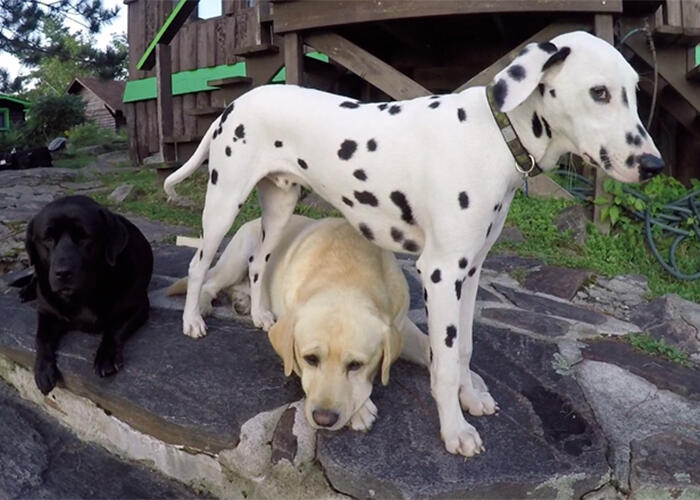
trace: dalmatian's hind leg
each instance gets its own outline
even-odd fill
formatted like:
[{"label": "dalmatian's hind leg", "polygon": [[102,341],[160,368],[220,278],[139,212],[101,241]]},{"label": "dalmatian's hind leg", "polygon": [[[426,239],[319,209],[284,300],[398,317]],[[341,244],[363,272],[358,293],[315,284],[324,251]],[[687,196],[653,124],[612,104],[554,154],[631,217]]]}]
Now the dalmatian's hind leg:
[{"label": "dalmatian's hind leg", "polygon": [[251,261],[249,269],[251,299],[250,308],[251,315],[254,325],[266,331],[274,324],[275,318],[270,307],[270,299],[263,291],[262,285],[266,267],[266,263],[281,238],[284,226],[288,223],[300,194],[300,188],[297,183],[281,182],[281,187],[267,177],[259,181],[257,186],[262,215],[261,243]]}]

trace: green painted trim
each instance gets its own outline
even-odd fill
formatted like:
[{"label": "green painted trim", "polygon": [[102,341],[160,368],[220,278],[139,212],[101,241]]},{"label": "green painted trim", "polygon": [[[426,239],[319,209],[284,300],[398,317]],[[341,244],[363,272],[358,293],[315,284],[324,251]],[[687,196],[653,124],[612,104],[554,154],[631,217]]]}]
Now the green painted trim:
[{"label": "green painted trim", "polygon": [[29,106],[30,104],[29,102],[21,99],[17,98],[4,94],[0,94],[0,100],[4,99],[20,104],[24,106]]},{"label": "green painted trim", "polygon": [[0,122],[4,122],[4,125],[0,127],[0,130],[9,130],[10,128],[9,113],[9,109],[7,108],[0,108],[0,117],[4,116],[4,117]]},{"label": "green painted trim", "polygon": [[[192,4],[190,11],[186,16],[183,14],[182,22],[184,22],[191,12],[198,5],[198,0],[192,2],[192,0],[180,0],[174,7],[152,40],[147,47],[144,53],[137,64],[137,69],[142,71],[148,60],[152,58],[157,44],[163,40],[164,43],[169,43],[169,39],[167,42],[162,39],[165,37],[166,33],[185,6],[189,3]],[[182,24],[175,30],[178,31]],[[153,63],[151,61],[151,68]],[[150,67],[145,69],[151,69]]]},{"label": "green painted trim", "polygon": [[699,65],[700,65],[700,44],[695,46],[695,62],[696,66]]}]

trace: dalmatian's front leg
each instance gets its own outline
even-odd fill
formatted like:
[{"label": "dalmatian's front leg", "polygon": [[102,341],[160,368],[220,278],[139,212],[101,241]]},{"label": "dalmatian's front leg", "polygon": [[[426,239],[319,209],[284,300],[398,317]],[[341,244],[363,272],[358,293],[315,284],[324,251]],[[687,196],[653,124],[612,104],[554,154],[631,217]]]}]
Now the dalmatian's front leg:
[{"label": "dalmatian's front leg", "polygon": [[481,452],[483,448],[482,441],[476,429],[466,421],[463,415],[458,395],[461,380],[459,352],[460,336],[460,300],[456,293],[455,282],[461,281],[464,271],[460,271],[457,264],[458,258],[450,256],[446,257],[432,253],[426,248],[417,263],[425,291],[431,351],[433,356],[430,368],[431,380],[431,392],[437,404],[442,439],[448,452],[469,457]]},{"label": "dalmatian's front leg", "polygon": [[251,258],[249,270],[251,301],[250,305],[251,317],[255,326],[266,331],[275,323],[275,317],[271,310],[269,296],[263,293],[263,283],[267,261],[281,238],[284,226],[288,223],[300,194],[300,188],[296,183],[286,188],[279,187],[269,179],[264,178],[257,183],[258,195],[262,213],[261,220],[261,243],[256,252]]},{"label": "dalmatian's front leg", "polygon": [[470,369],[470,363],[473,345],[472,338],[472,331],[476,298],[481,267],[481,262],[470,268],[461,286],[460,342],[459,347],[461,380],[460,381],[459,396],[461,405],[464,410],[475,416],[488,415],[495,413],[498,409],[498,405],[489,393],[486,385],[481,377]]}]

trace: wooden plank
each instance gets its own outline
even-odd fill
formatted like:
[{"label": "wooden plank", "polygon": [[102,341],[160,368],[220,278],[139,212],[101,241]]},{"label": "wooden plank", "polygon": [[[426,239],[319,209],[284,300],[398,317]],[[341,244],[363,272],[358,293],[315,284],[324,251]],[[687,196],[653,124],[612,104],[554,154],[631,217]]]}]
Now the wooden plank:
[{"label": "wooden plank", "polygon": [[147,101],[140,101],[136,103],[136,112],[135,114],[137,122],[137,142],[138,156],[142,162],[145,157],[149,156],[148,140],[148,126],[146,117],[147,115]]},{"label": "wooden plank", "polygon": [[134,164],[139,164],[141,160],[138,155],[137,136],[137,122],[135,114],[135,103],[124,103],[124,110],[126,121],[129,156],[130,161]]},{"label": "wooden plank", "polygon": [[280,33],[315,28],[385,20],[434,16],[448,16],[464,14],[523,12],[579,12],[622,13],[622,0],[540,0],[534,1],[512,0],[443,0],[437,1],[415,0],[347,0],[329,1],[299,0],[291,2],[274,3],[274,31]]},{"label": "wooden plank", "polygon": [[180,135],[184,135],[183,108],[183,101],[182,96],[173,96],[173,133],[172,135],[176,136]]},{"label": "wooden plank", "polygon": [[174,38],[169,45],[171,48],[171,60],[173,74],[178,72],[181,71],[180,58],[181,57],[180,52],[180,37],[178,33]]},{"label": "wooden plank", "polygon": [[589,31],[592,27],[592,23],[576,22],[562,22],[549,25],[544,28],[525,40],[513,49],[459,87],[454,92],[459,92],[469,87],[475,86],[486,85],[491,82],[494,76],[508,65],[522,49],[526,45],[533,42],[543,42],[548,41],[557,36],[571,31],[582,30]]},{"label": "wooden plank", "polygon": [[700,0],[684,0],[683,7],[683,23],[685,28],[700,28]]},{"label": "wooden plank", "polygon": [[303,61],[302,44],[300,36],[298,33],[289,33],[284,36],[284,58],[286,70],[286,83],[288,84],[303,85]]},{"label": "wooden plank", "polygon": [[[305,43],[326,54],[337,63],[351,71],[395,99],[399,100],[408,99],[421,96],[430,95],[430,91],[389,65],[363,49],[344,38],[334,33],[327,32],[325,33],[314,33],[305,36]],[[287,57],[287,37],[294,35],[285,34],[285,62]],[[287,76],[289,79],[289,67],[287,64]]]},{"label": "wooden plank", "polygon": [[226,43],[227,34],[226,29],[226,24],[231,17],[222,17],[216,19],[214,23],[214,44],[213,48],[215,65],[220,65],[227,64]]},{"label": "wooden plank", "polygon": [[163,136],[173,135],[173,110],[171,80],[172,67],[171,64],[171,49],[168,45],[158,44],[156,48],[156,70],[157,92],[157,117],[159,148],[164,162],[175,161],[175,151],[172,145],[163,143]]},{"label": "wooden plank", "polygon": [[682,0],[667,0],[665,4],[665,24],[671,26],[683,27]]},{"label": "wooden plank", "polygon": [[158,128],[158,121],[157,100],[153,99],[146,102],[147,106],[146,112],[148,128],[147,136],[148,150],[150,156],[160,151],[160,144]]}]

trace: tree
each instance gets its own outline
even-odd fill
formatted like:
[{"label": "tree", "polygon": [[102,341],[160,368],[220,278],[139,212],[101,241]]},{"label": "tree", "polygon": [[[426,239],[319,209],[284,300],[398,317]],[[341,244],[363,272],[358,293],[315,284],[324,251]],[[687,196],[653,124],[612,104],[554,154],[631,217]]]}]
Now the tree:
[{"label": "tree", "polygon": [[17,94],[21,92],[23,87],[24,79],[23,77],[19,76],[12,79],[10,78],[9,74],[5,68],[0,68],[0,93],[9,94]]}]

